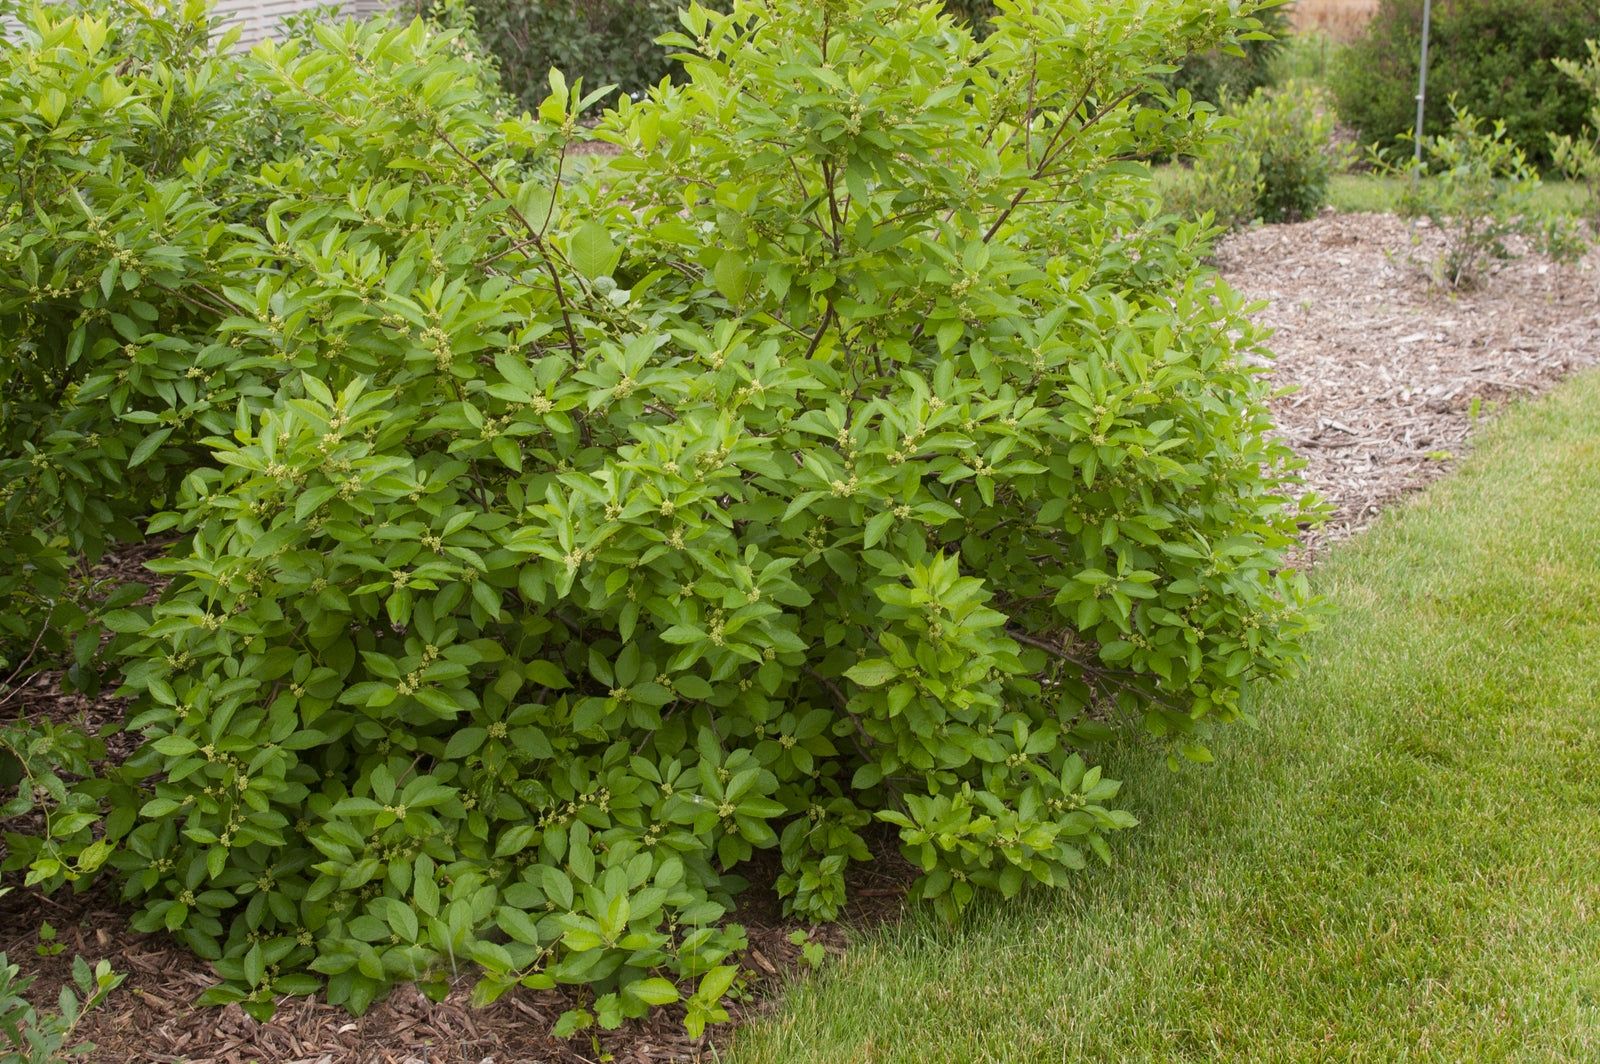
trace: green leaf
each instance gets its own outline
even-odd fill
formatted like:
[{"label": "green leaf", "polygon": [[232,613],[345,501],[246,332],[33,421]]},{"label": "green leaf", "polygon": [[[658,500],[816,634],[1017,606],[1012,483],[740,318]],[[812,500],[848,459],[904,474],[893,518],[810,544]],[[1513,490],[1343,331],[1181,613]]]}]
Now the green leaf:
[{"label": "green leaf", "polygon": [[749,283],[750,273],[745,251],[728,247],[719,257],[713,271],[713,278],[718,289],[731,303],[738,305],[743,303]]},{"label": "green leaf", "polygon": [[531,822],[512,826],[502,833],[497,843],[494,856],[498,858],[507,857],[521,852],[538,836],[542,834],[542,828]]},{"label": "green leaf", "polygon": [[173,430],[169,428],[163,428],[155,431],[143,438],[128,459],[127,464],[129,468],[135,468],[150,458],[171,435]]},{"label": "green leaf", "polygon": [[883,684],[899,676],[901,671],[889,661],[882,659],[870,659],[857,664],[844,672],[844,676],[863,686],[874,687]]},{"label": "green leaf", "polygon": [[695,996],[705,1003],[713,1003],[721,999],[727,992],[739,974],[739,968],[735,966],[718,966],[710,971],[703,977]]},{"label": "green leaf", "polygon": [[109,612],[102,616],[102,623],[113,632],[124,634],[133,634],[142,633],[150,624],[148,617],[135,610],[128,609]]},{"label": "green leaf", "polygon": [[936,333],[936,339],[941,353],[948,352],[963,336],[965,329],[964,321],[957,319],[943,321],[938,327]]},{"label": "green leaf", "polygon": [[487,728],[473,726],[461,729],[452,736],[446,746],[445,755],[447,759],[458,761],[477,751],[488,737]]},{"label": "green leaf", "polygon": [[864,546],[870,549],[880,543],[895,519],[891,513],[880,513],[871,518],[866,527],[863,542]]},{"label": "green leaf", "polygon": [[623,987],[624,992],[652,1006],[666,1005],[678,1001],[681,996],[675,985],[665,979],[657,977],[630,982]]},{"label": "green leaf", "polygon": [[578,229],[571,238],[570,260],[574,268],[585,278],[591,280],[611,274],[617,255],[616,249],[607,228],[591,220]]},{"label": "green leaf", "polygon": [[536,375],[522,354],[510,351],[499,351],[494,358],[495,367],[506,381],[530,396],[543,393]]},{"label": "green leaf", "polygon": [[508,906],[503,906],[496,910],[496,922],[501,929],[513,939],[526,945],[537,946],[542,945],[535,921],[526,913]]},{"label": "green leaf", "polygon": [[882,781],[884,773],[882,767],[873,761],[860,766],[853,775],[851,787],[858,791],[867,790],[878,785]]},{"label": "green leaf", "polygon": [[252,987],[260,986],[265,975],[265,968],[266,964],[261,944],[258,940],[249,950],[243,960],[243,970],[246,981]]},{"label": "green leaf", "polygon": [[539,658],[525,663],[524,674],[529,682],[551,689],[560,690],[571,686],[570,682],[562,671],[553,663]]},{"label": "green leaf", "polygon": [[389,907],[387,921],[396,934],[406,943],[417,942],[419,934],[419,923],[415,912],[408,906],[402,903],[397,903]]}]

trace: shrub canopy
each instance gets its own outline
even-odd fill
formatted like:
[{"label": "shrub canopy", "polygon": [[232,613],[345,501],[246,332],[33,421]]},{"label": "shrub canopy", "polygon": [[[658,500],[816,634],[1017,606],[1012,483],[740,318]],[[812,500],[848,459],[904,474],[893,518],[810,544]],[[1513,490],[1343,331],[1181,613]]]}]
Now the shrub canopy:
[{"label": "shrub canopy", "polygon": [[0,233],[7,537],[89,555],[138,529],[179,538],[151,569],[172,579],[156,605],[92,610],[117,635],[136,753],[74,793],[92,808],[10,848],[44,882],[114,867],[145,929],[167,928],[214,963],[227,982],[206,996],[266,1013],[275,994],[316,989],[358,1011],[397,980],[438,992],[466,959],[481,965],[480,1001],[516,985],[588,984],[597,997],[563,1024],[613,1023],[684,995],[692,1028],[719,1017],[742,933],[720,923],[755,848],[780,851],[786,905],[806,918],[832,918],[873,818],[889,823],[923,873],[915,892],[955,915],[977,890],[1062,883],[1131,818],[1083,753],[1121,719],[1201,761],[1208,727],[1246,714],[1247,683],[1291,668],[1308,618],[1303,588],[1280,558],[1301,514],[1287,500],[1289,452],[1267,435],[1259,340],[1240,299],[1199,264],[1208,233],[1160,215],[1140,153],[1202,150],[1212,116],[1139,106],[1177,55],[1254,25],[1236,2],[1009,4],[981,45],[930,5],[740,0],[727,16],[692,7],[676,40],[691,80],[610,112],[596,135],[622,149],[608,161],[574,157],[585,94],[556,74],[537,114],[496,115],[459,39],[418,23],[322,26],[244,57],[197,47],[204,10],[194,3],[162,17],[37,9],[23,47],[0,54],[5,230]]},{"label": "shrub canopy", "polygon": [[[593,85],[615,85],[624,94],[641,95],[665,78],[682,81],[685,72],[670,50],[655,43],[661,35],[678,30],[679,0],[459,0],[459,6],[441,1],[430,4],[434,18],[447,24],[458,18],[462,9],[468,13],[484,52],[493,59],[503,91],[521,107],[535,110],[548,93],[547,73],[552,66]],[[707,6],[726,9],[724,2]]]},{"label": "shrub canopy", "polygon": [[[1583,128],[1587,101],[1580,87],[1562,76],[1553,60],[1583,61],[1586,38],[1600,37],[1600,9],[1590,0],[1440,0],[1432,8],[1425,134],[1439,135],[1451,126],[1450,100],[1486,120],[1505,122],[1509,141],[1540,169],[1552,163],[1550,135],[1578,136]],[[1328,78],[1342,119],[1357,128],[1362,141],[1397,148],[1415,125],[1423,0],[1384,0],[1362,35],[1337,57]]]}]

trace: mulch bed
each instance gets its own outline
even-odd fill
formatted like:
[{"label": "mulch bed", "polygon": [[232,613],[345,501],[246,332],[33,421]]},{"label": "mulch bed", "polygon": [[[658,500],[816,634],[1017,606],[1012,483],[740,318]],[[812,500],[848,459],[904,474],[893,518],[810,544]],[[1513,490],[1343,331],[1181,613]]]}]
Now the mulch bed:
[{"label": "mulch bed", "polygon": [[1280,432],[1307,464],[1301,476],[1332,508],[1327,525],[1305,536],[1307,554],[1367,527],[1384,506],[1442,476],[1465,450],[1475,424],[1511,400],[1538,395],[1573,372],[1600,362],[1600,252],[1593,250],[1577,265],[1560,266],[1536,256],[1505,261],[1475,290],[1454,293],[1434,285],[1420,266],[1438,258],[1444,238],[1424,222],[1417,226],[1415,246],[1406,222],[1389,215],[1326,213],[1307,223],[1264,227],[1232,236],[1219,247],[1217,263],[1226,281],[1251,298],[1271,301],[1256,319],[1276,332],[1267,345],[1278,355],[1271,372],[1275,386],[1294,390],[1269,403]]},{"label": "mulch bed", "polygon": [[[1565,268],[1532,257],[1502,264],[1478,291],[1442,292],[1408,258],[1432,259],[1440,234],[1422,226],[1414,246],[1406,223],[1385,215],[1326,213],[1304,224],[1265,227],[1230,237],[1218,250],[1217,264],[1230,284],[1251,297],[1270,301],[1258,319],[1275,330],[1273,382],[1292,391],[1270,401],[1281,433],[1306,460],[1305,485],[1328,501],[1332,519],[1307,535],[1302,560],[1310,562],[1327,543],[1365,528],[1385,505],[1441,476],[1464,450],[1476,421],[1509,400],[1538,394],[1577,369],[1600,363],[1600,254]],[[129,911],[105,885],[46,898],[20,887],[0,899],[0,946],[25,974],[38,977],[30,996],[46,1008],[69,973],[71,957],[106,958],[128,978],[103,1008],[86,1019],[80,1034],[98,1045],[88,1059],[103,1064],[162,1062],[197,1064],[569,1064],[604,1060],[644,1063],[714,1059],[709,1043],[686,1036],[679,1010],[666,1010],[615,1031],[558,1042],[548,1034],[559,1013],[579,1001],[575,994],[515,992],[482,1011],[467,1006],[468,977],[440,1004],[402,986],[359,1019],[316,1001],[286,1000],[271,1023],[259,1024],[234,1007],[201,1010],[192,1000],[216,981],[209,968],[165,935],[129,932]],[[776,990],[803,966],[770,883],[776,875],[770,854],[744,873],[755,883],[735,917],[749,932],[748,994],[733,1018],[741,1023],[774,1006]],[[852,870],[851,903],[843,925],[857,927],[898,919],[914,870],[897,856],[887,835],[875,841],[881,859]],[[97,722],[120,715],[116,702],[61,696],[47,677],[18,691],[25,713]],[[838,925],[801,928],[837,956],[847,933]],[[54,957],[39,954],[39,927],[48,920],[67,949]],[[137,579],[146,548],[110,560],[118,574]]]},{"label": "mulch bed", "polygon": [[[97,1064],[346,1064],[579,1064],[609,1060],[624,1064],[715,1060],[707,1038],[691,1039],[683,1027],[683,1007],[665,1008],[615,1031],[557,1041],[549,1033],[562,1011],[584,1003],[578,991],[512,992],[485,1009],[468,1005],[472,976],[462,977],[444,1002],[433,1003],[412,986],[401,986],[359,1018],[315,1000],[284,998],[270,1023],[257,1023],[234,1004],[220,1009],[195,1007],[194,998],[218,981],[206,965],[165,934],[142,934],[128,931],[129,911],[107,887],[98,886],[78,896],[66,890],[50,898],[18,889],[0,899],[0,946],[25,974],[39,977],[28,996],[44,1008],[54,1001],[59,986],[70,981],[71,957],[106,958],[127,978],[103,1007],[88,1016],[79,1033],[97,1046],[87,1058]],[[745,1022],[774,1007],[780,986],[803,967],[799,947],[788,941],[791,931],[803,930],[833,958],[843,955],[847,926],[869,926],[898,918],[906,887],[917,872],[894,853],[887,837],[878,840],[879,860],[852,870],[852,904],[839,925],[805,925],[783,920],[779,901],[769,888],[751,887],[733,918],[746,928],[750,946],[744,956],[746,999],[730,1010],[736,1022]],[[56,956],[39,955],[39,927],[44,920],[54,925],[65,950]],[[777,871],[775,866],[739,869],[756,883],[771,883]],[[726,1036],[726,1029],[711,1029],[707,1036]]]}]

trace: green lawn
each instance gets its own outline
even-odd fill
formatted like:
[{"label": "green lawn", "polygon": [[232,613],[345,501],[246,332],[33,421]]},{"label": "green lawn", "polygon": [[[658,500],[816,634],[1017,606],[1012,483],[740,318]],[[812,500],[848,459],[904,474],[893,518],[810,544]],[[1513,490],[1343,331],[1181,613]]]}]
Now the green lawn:
[{"label": "green lawn", "polygon": [[978,907],[954,930],[919,909],[896,930],[865,934],[845,958],[798,982],[769,1021],[736,1035],[724,1059],[741,1062],[1114,1061],[1564,1062],[1600,1060],[1600,561],[1600,376],[1592,374],[1494,422],[1456,476],[1322,563],[1315,582],[1342,610],[1316,642],[1314,669],[1269,697],[1259,731],[1234,730],[1215,744],[1219,763],[1170,774],[1153,755],[1125,749],[1110,759],[1143,826],[1122,840],[1116,867],[1087,873],[1067,895],[1038,892]]},{"label": "green lawn", "polygon": [[[1403,179],[1359,173],[1345,173],[1332,176],[1329,191],[1329,202],[1340,212],[1372,211],[1377,212],[1392,212],[1395,198],[1403,186]],[[1577,212],[1582,210],[1586,199],[1584,186],[1555,177],[1545,178],[1534,202],[1543,209]]]},{"label": "green lawn", "polygon": [[[1393,211],[1395,198],[1401,189],[1403,179],[1351,172],[1332,175],[1328,192],[1328,203],[1341,212],[1370,212],[1387,213]],[[1545,179],[1534,201],[1540,208],[1579,213],[1585,209],[1587,193],[1582,185],[1555,177]],[[1174,167],[1167,164],[1152,168],[1157,189],[1165,191],[1174,180]]]}]

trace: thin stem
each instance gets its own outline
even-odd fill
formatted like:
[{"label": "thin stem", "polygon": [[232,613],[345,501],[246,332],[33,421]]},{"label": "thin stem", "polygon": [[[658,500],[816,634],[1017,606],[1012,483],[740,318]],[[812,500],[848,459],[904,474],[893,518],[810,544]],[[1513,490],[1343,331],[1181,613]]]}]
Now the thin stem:
[{"label": "thin stem", "polygon": [[474,169],[498,197],[507,200],[508,209],[514,218],[529,232],[554,285],[554,293],[560,307],[571,353],[575,362],[582,360],[582,353],[577,341],[577,331],[571,316],[570,305],[558,273],[552,252],[542,234],[511,200],[503,188],[479,163],[460,148],[441,130],[436,127],[435,134],[452,152]]},{"label": "thin stem", "polygon": [[833,697],[840,711],[846,715],[856,727],[856,735],[850,736],[858,754],[865,760],[870,760],[861,740],[865,740],[869,745],[873,742],[872,738],[867,732],[861,719],[849,707],[849,701],[837,684],[807,664],[802,669],[821,684]]},{"label": "thin stem", "polygon": [[[20,692],[20,688],[13,688],[12,685],[31,661],[35,655],[44,635],[49,628],[48,622],[42,624],[28,652],[12,673],[0,685],[0,689],[6,689],[7,693],[0,697],[0,705],[4,705]],[[45,600],[53,611],[54,600]]]},{"label": "thin stem", "polygon": [[1085,661],[1068,653],[1059,646],[1025,633],[1007,628],[1006,635],[1017,642],[1043,650],[1062,660],[1087,669],[1092,667],[1091,663]]},{"label": "thin stem", "polygon": [[[1068,127],[1065,121],[1059,124],[1041,155],[1038,167],[1030,180],[1035,181],[1040,179],[1059,152],[1071,145],[1076,139],[1099,122],[1124,102],[1138,93],[1141,87],[1136,86],[1127,90],[1082,123],[1063,140],[1062,135]],[[989,243],[1027,195],[1029,188],[1025,186],[1019,190],[982,238],[982,243]],[[1068,116],[1075,114],[1086,100],[1095,83],[1090,79],[1077,101],[1062,114]]]}]

